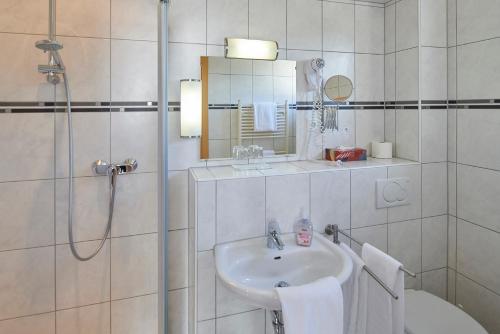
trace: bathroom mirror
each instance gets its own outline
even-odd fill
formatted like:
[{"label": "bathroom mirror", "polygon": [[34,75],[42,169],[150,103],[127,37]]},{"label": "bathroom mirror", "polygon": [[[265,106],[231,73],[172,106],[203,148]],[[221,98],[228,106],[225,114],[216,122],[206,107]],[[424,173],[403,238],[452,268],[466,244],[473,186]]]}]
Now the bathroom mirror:
[{"label": "bathroom mirror", "polygon": [[331,100],[335,102],[344,102],[348,100],[352,94],[353,90],[353,86],[352,82],[348,77],[341,75],[337,75],[330,77],[327,81],[324,86],[324,91],[326,96]]},{"label": "bathroom mirror", "polygon": [[227,59],[223,57],[201,57],[202,97],[203,104],[202,115],[202,129],[200,155],[200,159],[217,159],[232,158],[234,146],[244,146],[257,145],[263,148],[264,157],[296,154],[295,126],[296,112],[296,62],[287,60],[268,61],[262,60]]}]

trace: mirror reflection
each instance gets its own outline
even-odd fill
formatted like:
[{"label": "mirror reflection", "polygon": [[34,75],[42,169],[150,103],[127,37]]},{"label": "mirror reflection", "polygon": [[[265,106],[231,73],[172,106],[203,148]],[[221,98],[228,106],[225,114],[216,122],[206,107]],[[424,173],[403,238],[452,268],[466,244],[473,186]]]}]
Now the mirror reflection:
[{"label": "mirror reflection", "polygon": [[292,154],[296,153],[295,125],[296,111],[296,62],[287,60],[270,61],[256,60],[228,59],[221,57],[201,57],[203,90],[203,104],[201,150],[200,159],[216,159],[231,158],[236,153],[241,157],[241,151],[234,148],[250,147],[261,156],[267,157],[271,156]]}]

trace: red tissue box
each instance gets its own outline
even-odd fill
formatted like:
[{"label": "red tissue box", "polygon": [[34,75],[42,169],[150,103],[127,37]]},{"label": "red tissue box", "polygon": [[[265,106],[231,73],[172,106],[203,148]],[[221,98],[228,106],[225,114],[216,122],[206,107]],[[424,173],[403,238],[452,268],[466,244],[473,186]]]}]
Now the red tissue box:
[{"label": "red tissue box", "polygon": [[337,148],[333,149],[327,148],[325,151],[325,156],[326,160],[335,161],[341,160],[342,161],[354,161],[367,160],[367,150],[360,148]]}]

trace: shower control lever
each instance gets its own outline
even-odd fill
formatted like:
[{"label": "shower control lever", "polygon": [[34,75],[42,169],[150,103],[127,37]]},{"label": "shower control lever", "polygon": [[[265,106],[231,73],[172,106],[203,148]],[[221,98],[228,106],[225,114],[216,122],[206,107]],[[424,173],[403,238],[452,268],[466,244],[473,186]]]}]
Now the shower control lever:
[{"label": "shower control lever", "polygon": [[102,160],[98,160],[94,162],[93,167],[94,172],[98,175],[109,175],[112,169],[116,169],[117,174],[123,174],[130,173],[136,170],[138,166],[137,160],[133,159],[127,159],[121,164],[111,164],[106,161]]}]

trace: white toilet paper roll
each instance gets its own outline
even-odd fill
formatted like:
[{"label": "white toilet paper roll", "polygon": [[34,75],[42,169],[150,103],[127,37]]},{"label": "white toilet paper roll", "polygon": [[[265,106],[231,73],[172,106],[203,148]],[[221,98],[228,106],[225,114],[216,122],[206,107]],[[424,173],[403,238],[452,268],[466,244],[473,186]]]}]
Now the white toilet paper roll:
[{"label": "white toilet paper roll", "polygon": [[377,158],[384,159],[388,159],[392,158],[392,143],[390,142],[382,142],[384,143],[376,142],[372,142],[372,157]]}]

